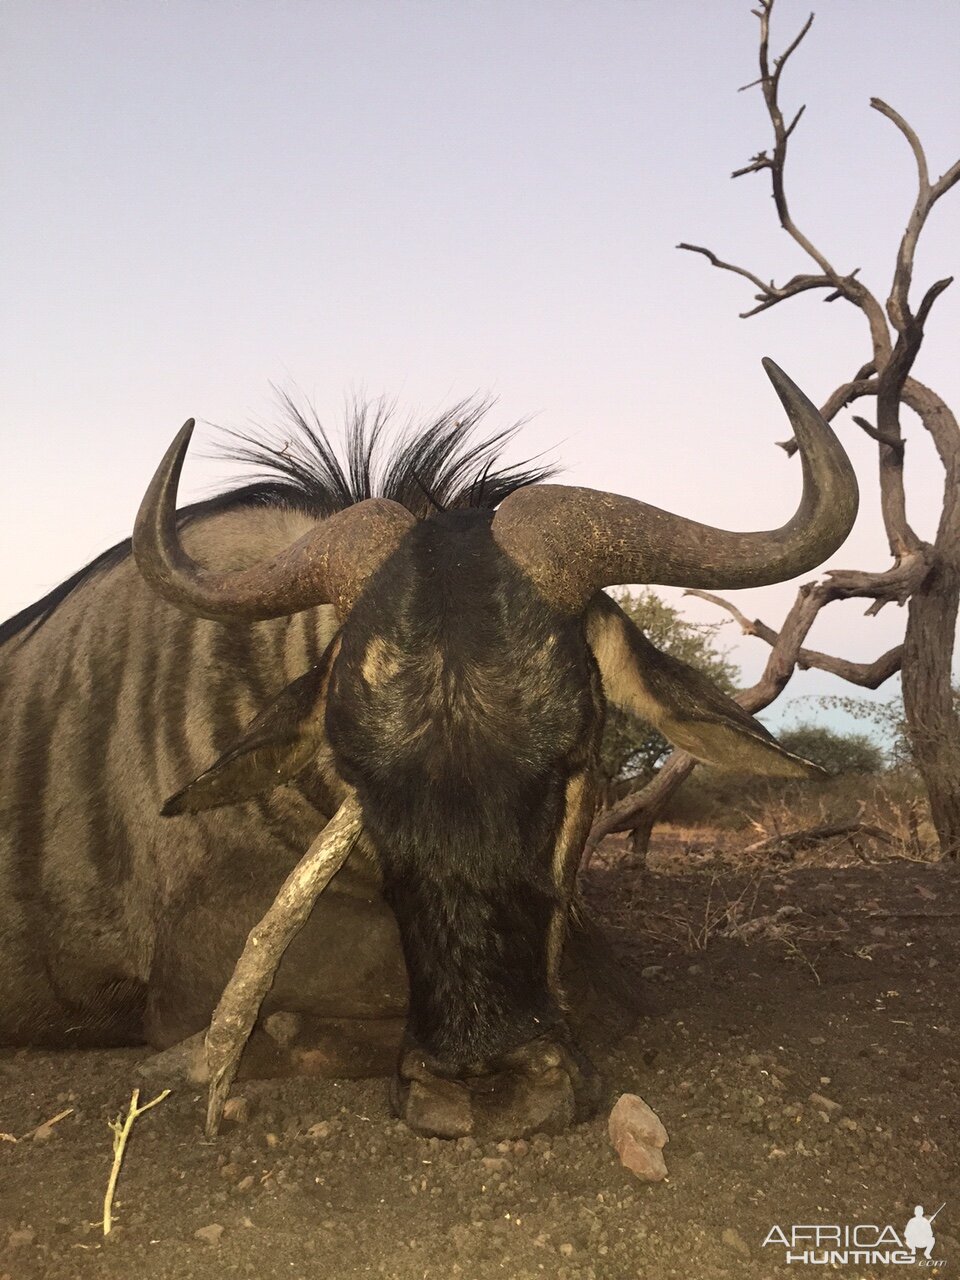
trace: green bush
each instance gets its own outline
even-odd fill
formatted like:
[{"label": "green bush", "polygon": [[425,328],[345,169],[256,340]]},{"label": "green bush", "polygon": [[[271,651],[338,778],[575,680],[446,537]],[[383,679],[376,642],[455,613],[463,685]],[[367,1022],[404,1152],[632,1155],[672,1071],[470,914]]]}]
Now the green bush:
[{"label": "green bush", "polygon": [[778,734],[781,743],[787,750],[817,764],[832,776],[844,774],[875,774],[884,770],[885,754],[882,748],[862,734],[841,734],[821,725],[805,724]]}]

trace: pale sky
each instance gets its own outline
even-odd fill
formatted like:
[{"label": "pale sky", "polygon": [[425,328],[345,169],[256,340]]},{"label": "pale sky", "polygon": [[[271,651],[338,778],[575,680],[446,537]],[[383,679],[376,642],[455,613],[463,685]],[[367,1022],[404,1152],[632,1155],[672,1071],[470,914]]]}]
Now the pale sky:
[{"label": "pale sky", "polygon": [[[277,420],[270,383],[307,395],[332,427],[352,394],[395,397],[402,412],[427,415],[474,391],[498,397],[493,426],[529,417],[512,458],[548,451],[563,465],[563,481],[627,493],[726,528],[772,528],[794,511],[800,472],[773,443],[790,434],[759,361],[770,354],[819,402],[869,357],[864,321],[849,305],[806,294],[747,322],[736,317],[753,303],[750,284],[674,248],[685,239],[780,282],[809,264],[776,225],[766,176],[728,177],[771,140],[759,90],[735,91],[756,76],[756,23],[747,0],[446,0],[62,2],[7,0],[1,8],[2,268],[2,617],[23,607],[130,530],[140,496],[169,440],[186,417],[234,427]],[[793,141],[788,186],[795,219],[842,271],[860,266],[863,280],[885,298],[897,243],[915,194],[913,161],[900,135],[867,104],[874,94],[894,105],[921,134],[935,176],[960,155],[960,24],[955,0],[820,0],[813,29],[783,75],[784,110],[808,104]],[[893,605],[871,620],[856,601],[825,610],[810,638],[815,646],[867,660],[900,640],[905,615]],[[873,446],[845,416],[838,425],[862,476],[862,518],[833,566],[883,568],[888,561],[879,518]],[[916,374],[960,408],[960,281],[937,302]],[[907,422],[908,511],[920,534],[931,535],[940,506],[941,471],[922,429]],[[960,270],[960,190],[934,211],[917,258],[917,288]],[[741,608],[777,626],[796,586],[735,593]],[[799,674],[767,719],[777,724],[793,699],[851,688],[819,673]],[[190,459],[182,498],[207,495],[226,466]],[[807,16],[807,4],[778,0],[773,43],[781,48]],[[747,681],[757,676],[767,648],[726,627]],[[684,604],[691,619],[719,617],[699,601]],[[202,426],[196,450],[209,453],[215,432]]]}]

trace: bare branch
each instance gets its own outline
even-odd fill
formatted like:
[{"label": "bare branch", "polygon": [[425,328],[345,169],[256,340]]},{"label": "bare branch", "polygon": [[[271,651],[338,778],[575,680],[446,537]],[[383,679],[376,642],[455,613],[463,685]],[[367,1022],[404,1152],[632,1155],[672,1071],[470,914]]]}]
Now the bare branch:
[{"label": "bare branch", "polygon": [[820,411],[825,420],[829,422],[843,409],[858,399],[876,393],[877,383],[872,377],[873,365],[869,364],[860,369],[852,381],[838,387],[821,407]]},{"label": "bare branch", "polygon": [[713,266],[736,273],[751,281],[756,287],[765,292],[770,288],[763,280],[746,269],[737,266],[720,260],[712,251],[704,247],[682,242],[675,247],[681,250],[697,253],[707,257]]},{"label": "bare branch", "polygon": [[205,1038],[209,1081],[206,1136],[217,1136],[224,1106],[243,1051],[264,998],[271,985],[286,948],[307,919],[319,895],[349,855],[361,832],[362,813],[355,795],[351,792],[284,882],[262,920],[251,929],[241,955],[214,1012]]},{"label": "bare branch", "polygon": [[953,503],[960,503],[960,424],[948,405],[931,389],[913,378],[908,376],[903,387],[903,402],[918,415],[933,441],[939,457],[947,473],[947,485],[945,491],[946,508]]},{"label": "bare branch", "polygon": [[902,668],[903,646],[897,645],[882,654],[871,663],[857,663],[841,658],[801,648],[797,665],[801,669],[820,669],[858,686],[870,689],[877,689]]},{"label": "bare branch", "polygon": [[871,598],[879,602],[904,604],[926,579],[931,569],[930,547],[922,543],[917,549],[904,554],[897,563],[888,570],[880,573],[854,570],[828,570],[826,576],[836,599],[855,598]]},{"label": "bare branch", "polygon": [[736,178],[750,173],[757,172],[772,167],[773,162],[765,150],[753,156],[749,164],[731,173],[731,178]]},{"label": "bare branch", "polygon": [[[883,654],[871,663],[857,663],[810,649],[800,648],[797,654],[797,666],[801,669],[818,669],[835,675],[853,684],[872,689],[877,688],[900,669],[902,657],[902,646],[897,646]],[[758,637],[773,647],[778,642],[780,633],[758,619],[750,620],[730,602],[716,595],[692,588],[683,594],[699,597],[724,609],[731,614],[741,627],[744,634]]]},{"label": "bare branch", "polygon": [[865,419],[857,415],[853,415],[853,421],[870,437],[876,441],[887,446],[899,453],[902,457],[906,443],[901,438],[885,436]]},{"label": "bare branch", "polygon": [[[766,169],[771,173],[772,190],[781,226],[814,261],[831,286],[827,301],[845,298],[864,312],[869,324],[873,346],[879,359],[890,351],[890,339],[883,310],[876,298],[856,277],[856,272],[840,274],[822,251],[818,249],[794,222],[790,212],[785,189],[785,171],[788,143],[805,109],[802,105],[789,125],[785,124],[779,100],[779,84],[786,63],[808,33],[813,21],[812,13],[795,38],[770,65],[770,19],[775,0],[761,0],[760,7],[753,11],[760,21],[759,79],[753,83],[761,86],[768,115],[774,130],[774,147],[771,155],[764,151],[753,157],[750,164],[735,171],[734,178]],[[772,291],[766,291],[759,299],[760,306],[743,315],[748,317],[766,309],[781,298]],[[802,289],[796,288],[781,296],[791,296]],[[819,287],[808,283],[805,288]]]},{"label": "bare branch", "polygon": [[798,110],[792,122],[787,128],[784,137],[788,139],[796,127],[805,110],[805,103]]},{"label": "bare branch", "polygon": [[[834,281],[824,276],[810,275],[796,275],[783,286],[771,285],[765,289],[764,294],[758,296],[759,305],[739,314],[739,318],[750,318],[768,309],[777,303],[785,299],[813,289],[826,288],[833,288]],[[842,291],[834,290],[830,297],[834,298],[847,296]]]},{"label": "bare branch", "polygon": [[[832,278],[821,275],[796,275],[780,287],[772,281],[766,282],[748,270],[720,259],[711,249],[683,242],[675,246],[679,249],[700,254],[706,257],[714,267],[735,273],[751,281],[761,291],[756,295],[760,305],[740,314],[740,318],[749,318],[785,299],[810,290],[824,288],[834,290],[836,282]],[[833,296],[847,296],[835,291]]]},{"label": "bare branch", "polygon": [[[908,142],[917,165],[918,185],[917,196],[899,248],[893,282],[887,304],[888,315],[898,333],[904,335],[913,322],[909,305],[909,293],[912,277],[917,241],[931,209],[938,199],[960,179],[960,159],[934,184],[930,184],[928,165],[924,150],[917,134],[899,113],[882,100],[875,97],[870,100],[870,106],[891,121]],[[948,283],[941,281],[928,290],[916,317],[921,326],[934,300]]]},{"label": "bare branch", "polygon": [[[775,59],[775,65],[774,84],[776,85],[788,59],[795,51],[809,31],[813,23],[815,14],[811,12],[803,27],[793,41],[780,56]],[[772,11],[773,5],[772,0],[767,7],[768,14]]]},{"label": "bare branch", "polygon": [[871,97],[870,106],[892,121],[905,137],[913,152],[918,167],[918,181],[921,191],[929,187],[928,167],[924,151],[918,136],[912,128],[898,112],[878,97]]},{"label": "bare branch", "polygon": [[793,222],[789,212],[783,179],[789,133],[786,128],[778,98],[779,81],[787,61],[810,29],[814,15],[811,15],[795,39],[775,61],[771,72],[769,57],[769,22],[774,0],[763,0],[760,15],[761,28],[759,58],[761,75],[760,82],[769,117],[774,129],[775,144],[773,154],[767,165],[771,170],[773,193],[781,225],[814,260],[824,274],[835,280],[838,288],[841,278],[826,258],[800,231]]},{"label": "bare branch", "polygon": [[916,321],[921,327],[925,322],[930,310],[937,297],[953,283],[953,276],[942,279],[936,282],[929,288],[917,310]]},{"label": "bare branch", "polygon": [[759,636],[772,644],[778,634],[757,619],[751,620],[732,603],[714,594],[703,590],[690,588],[684,591],[683,595],[697,597],[726,610],[739,625],[743,634],[750,636]]}]

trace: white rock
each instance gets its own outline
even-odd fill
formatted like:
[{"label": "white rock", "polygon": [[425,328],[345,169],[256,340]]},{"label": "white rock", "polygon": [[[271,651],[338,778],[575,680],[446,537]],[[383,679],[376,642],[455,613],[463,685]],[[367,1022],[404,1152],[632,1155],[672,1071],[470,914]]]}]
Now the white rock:
[{"label": "white rock", "polygon": [[643,1180],[658,1181],[667,1176],[667,1168],[661,1151],[668,1140],[667,1131],[657,1115],[642,1098],[633,1094],[624,1094],[618,1099],[609,1116],[608,1130],[611,1141],[623,1165]]}]

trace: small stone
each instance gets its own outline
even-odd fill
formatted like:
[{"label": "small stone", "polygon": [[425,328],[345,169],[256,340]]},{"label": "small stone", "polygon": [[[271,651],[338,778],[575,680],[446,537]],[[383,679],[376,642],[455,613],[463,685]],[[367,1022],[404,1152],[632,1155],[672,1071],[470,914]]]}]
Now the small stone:
[{"label": "small stone", "polygon": [[311,1125],[306,1132],[306,1136],[318,1140],[324,1140],[330,1137],[333,1130],[330,1121],[324,1120]]},{"label": "small stone", "polygon": [[819,1046],[826,1044],[826,1040],[825,1037],[819,1036],[812,1036],[808,1038],[808,1042],[812,1045]]},{"label": "small stone", "polygon": [[218,1246],[224,1231],[224,1227],[218,1223],[213,1223],[207,1226],[198,1229],[193,1233],[195,1238],[213,1246]]},{"label": "small stone", "polygon": [[302,1020],[298,1014],[287,1012],[277,1012],[267,1017],[262,1024],[265,1032],[283,1050],[289,1049],[299,1036],[302,1024]]},{"label": "small stone", "polygon": [[252,1189],[256,1180],[253,1175],[247,1175],[237,1183],[237,1190],[240,1192],[246,1192]]},{"label": "small stone", "polygon": [[575,1246],[569,1242],[565,1242],[560,1244],[558,1252],[565,1257],[571,1257],[575,1251]]},{"label": "small stone", "polygon": [[608,1124],[609,1137],[623,1164],[643,1180],[658,1181],[668,1176],[662,1150],[669,1138],[661,1120],[642,1098],[633,1094],[623,1094],[612,1109]]},{"label": "small stone", "polygon": [[641,969],[641,979],[646,980],[657,978],[663,975],[665,966],[654,964],[646,966]]},{"label": "small stone", "polygon": [[842,1110],[841,1104],[818,1093],[810,1093],[808,1101],[821,1113],[832,1119]]},{"label": "small stone", "polygon": [[725,1228],[721,1235],[721,1240],[724,1245],[747,1259],[752,1255],[749,1246],[740,1234],[734,1228]]},{"label": "small stone", "polygon": [[280,1138],[275,1132],[268,1132],[265,1136],[265,1140],[266,1144],[269,1148],[274,1149],[280,1144]]},{"label": "small stone", "polygon": [[237,1182],[243,1171],[237,1164],[228,1162],[221,1167],[220,1172],[221,1178],[233,1182]]},{"label": "small stone", "polygon": [[247,1123],[251,1117],[252,1109],[249,1099],[241,1094],[227,1099],[223,1112],[223,1119],[239,1125]]},{"label": "small stone", "polygon": [[8,1246],[11,1250],[31,1245],[35,1243],[36,1237],[36,1231],[28,1226],[11,1232],[8,1237]]},{"label": "small stone", "polygon": [[483,1168],[490,1172],[497,1172],[502,1173],[507,1171],[511,1168],[511,1164],[510,1160],[503,1157],[483,1157],[480,1162]]}]

